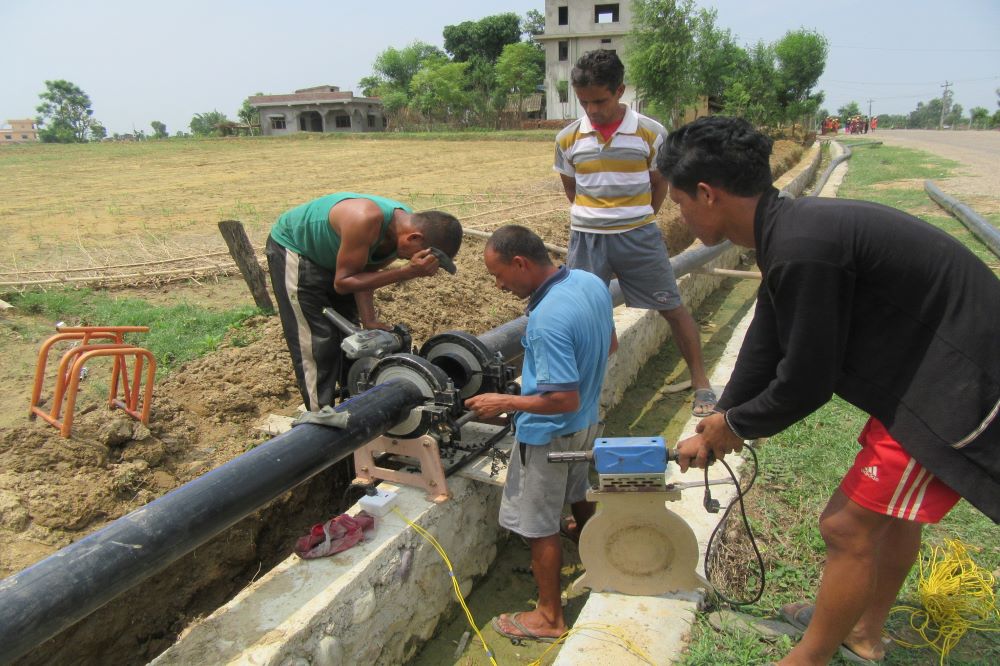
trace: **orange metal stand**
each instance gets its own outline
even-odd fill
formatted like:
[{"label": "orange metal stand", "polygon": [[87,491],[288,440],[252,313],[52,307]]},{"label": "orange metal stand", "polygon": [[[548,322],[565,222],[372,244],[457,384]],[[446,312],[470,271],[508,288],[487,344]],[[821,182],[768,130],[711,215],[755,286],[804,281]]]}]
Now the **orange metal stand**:
[{"label": "orange metal stand", "polygon": [[[113,356],[113,367],[108,402],[108,407],[118,407],[144,424],[148,423],[155,374],[156,362],[151,351],[123,342],[124,333],[148,332],[149,328],[142,326],[112,326],[66,327],[58,326],[56,335],[50,337],[42,344],[37,362],[29,418],[38,416],[59,429],[63,437],[70,437],[74,408],[82,370],[89,359],[101,356]],[[47,412],[39,406],[49,351],[54,344],[66,340],[79,340],[79,344],[65,352],[60,360],[51,410]],[[143,392],[141,412],[139,408],[139,397],[143,368],[147,361],[145,387]],[[130,382],[127,360],[133,356],[135,363]],[[65,417],[59,420],[66,400]],[[123,395],[119,398],[119,385]],[[102,341],[95,344],[92,340]]]}]

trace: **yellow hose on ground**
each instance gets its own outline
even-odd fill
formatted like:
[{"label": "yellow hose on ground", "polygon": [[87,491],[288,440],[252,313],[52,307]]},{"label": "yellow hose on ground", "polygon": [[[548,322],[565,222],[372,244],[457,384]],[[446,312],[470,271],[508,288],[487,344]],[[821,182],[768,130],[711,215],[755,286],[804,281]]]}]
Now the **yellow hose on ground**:
[{"label": "yellow hose on ground", "polygon": [[[492,666],[497,666],[493,652],[489,647],[464,599],[450,559],[441,544],[426,530],[409,519],[398,508],[393,507],[392,511],[398,515],[422,537],[432,545],[447,566],[455,594],[464,612],[468,622],[475,632]],[[610,625],[595,623],[582,623],[567,631],[548,647],[537,660],[532,662],[527,666],[540,666],[546,655],[557,646],[561,644],[570,636],[577,632],[605,634],[618,640],[623,648],[639,657],[648,663],[653,664],[652,659],[630,640],[620,628]]]},{"label": "yellow hose on ground", "polygon": [[901,605],[891,608],[890,615],[898,612],[909,613],[910,627],[923,639],[924,643],[913,643],[897,638],[892,639],[898,644],[910,648],[930,647],[940,655],[940,664],[968,631],[1000,632],[1000,612],[997,607],[994,589],[995,581],[993,574],[978,566],[969,555],[964,544],[956,540],[945,540],[945,547],[934,547],[929,558],[921,558],[918,594],[922,608]]}]

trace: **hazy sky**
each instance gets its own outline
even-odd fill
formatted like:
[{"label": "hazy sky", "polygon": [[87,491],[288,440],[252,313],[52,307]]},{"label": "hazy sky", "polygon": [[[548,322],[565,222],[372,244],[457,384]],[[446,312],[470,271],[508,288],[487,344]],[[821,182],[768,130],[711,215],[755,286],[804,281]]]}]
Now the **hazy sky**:
[{"label": "hazy sky", "polygon": [[[358,92],[357,81],[370,73],[375,56],[389,46],[401,47],[417,39],[441,46],[443,26],[507,11],[523,15],[530,9],[544,10],[544,0],[380,0],[373,2],[320,1],[309,3],[281,3],[252,0],[175,0],[171,2],[109,0],[87,3],[76,0],[5,0],[2,4],[4,22],[0,48],[0,119],[33,117],[46,79],[66,79],[80,86],[92,99],[94,114],[111,132],[149,131],[151,120],[164,121],[170,133],[187,129],[193,114],[217,109],[233,119],[244,98],[256,92],[281,93],[328,83]],[[875,114],[910,112],[918,102],[941,96],[943,82],[953,82],[954,100],[967,111],[975,105],[995,112],[1000,81],[1000,0],[834,0],[821,12],[808,0],[698,0],[697,5],[718,9],[717,25],[732,30],[739,44],[776,40],[789,30],[807,27],[825,35],[831,44],[826,70],[819,87],[827,92],[824,107],[832,112],[852,99]]]}]

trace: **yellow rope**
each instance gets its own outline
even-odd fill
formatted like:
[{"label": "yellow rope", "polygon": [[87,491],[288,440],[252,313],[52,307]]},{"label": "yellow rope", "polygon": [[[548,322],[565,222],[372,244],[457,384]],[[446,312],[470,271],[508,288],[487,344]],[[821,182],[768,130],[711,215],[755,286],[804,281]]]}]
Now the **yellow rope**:
[{"label": "yellow rope", "polygon": [[653,666],[655,665],[651,657],[629,639],[622,629],[616,626],[600,623],[579,623],[563,634],[554,642],[534,661],[530,662],[527,666],[541,666],[546,655],[552,650],[563,643],[571,636],[576,633],[595,633],[608,635],[620,642],[621,647],[632,653],[640,659]]},{"label": "yellow rope", "polygon": [[[422,537],[432,545],[447,566],[455,594],[466,616],[468,622],[477,635],[490,662],[493,666],[497,666],[493,652],[489,647],[464,599],[451,562],[443,547],[429,532],[406,517],[396,506],[391,510],[398,515]],[[546,655],[557,646],[561,644],[572,635],[579,632],[588,632],[606,634],[620,641],[623,647],[651,665],[654,663],[651,658],[629,639],[620,628],[610,625],[598,623],[582,623],[567,631],[548,647],[537,660],[532,662],[527,666],[540,666]]]},{"label": "yellow rope", "polygon": [[903,612],[910,614],[910,627],[923,639],[924,643],[912,643],[896,638],[896,642],[905,647],[915,648],[930,647],[940,655],[940,663],[944,664],[946,657],[968,631],[1000,632],[1000,613],[997,609],[994,589],[995,579],[991,573],[978,566],[968,554],[964,545],[956,540],[945,540],[945,547],[934,547],[929,558],[920,560],[920,577],[918,593],[922,608],[899,606],[892,608],[891,613]]},{"label": "yellow rope", "polygon": [[451,562],[446,552],[434,536],[408,518],[398,509],[398,508],[393,507],[393,511],[398,515],[421,536],[431,544],[445,563],[448,569],[455,595],[465,613],[467,620],[477,635],[490,662],[493,666],[497,666],[493,653],[486,642],[477,625],[465,601]]}]

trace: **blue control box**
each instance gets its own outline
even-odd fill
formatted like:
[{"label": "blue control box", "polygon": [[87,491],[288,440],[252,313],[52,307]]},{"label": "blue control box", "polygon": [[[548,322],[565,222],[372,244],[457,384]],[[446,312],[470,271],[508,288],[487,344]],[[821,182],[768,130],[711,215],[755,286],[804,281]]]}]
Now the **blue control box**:
[{"label": "blue control box", "polygon": [[667,460],[666,444],[662,437],[619,437],[615,438],[600,438],[595,440],[593,452],[594,465],[599,474],[652,474],[665,472]]}]

